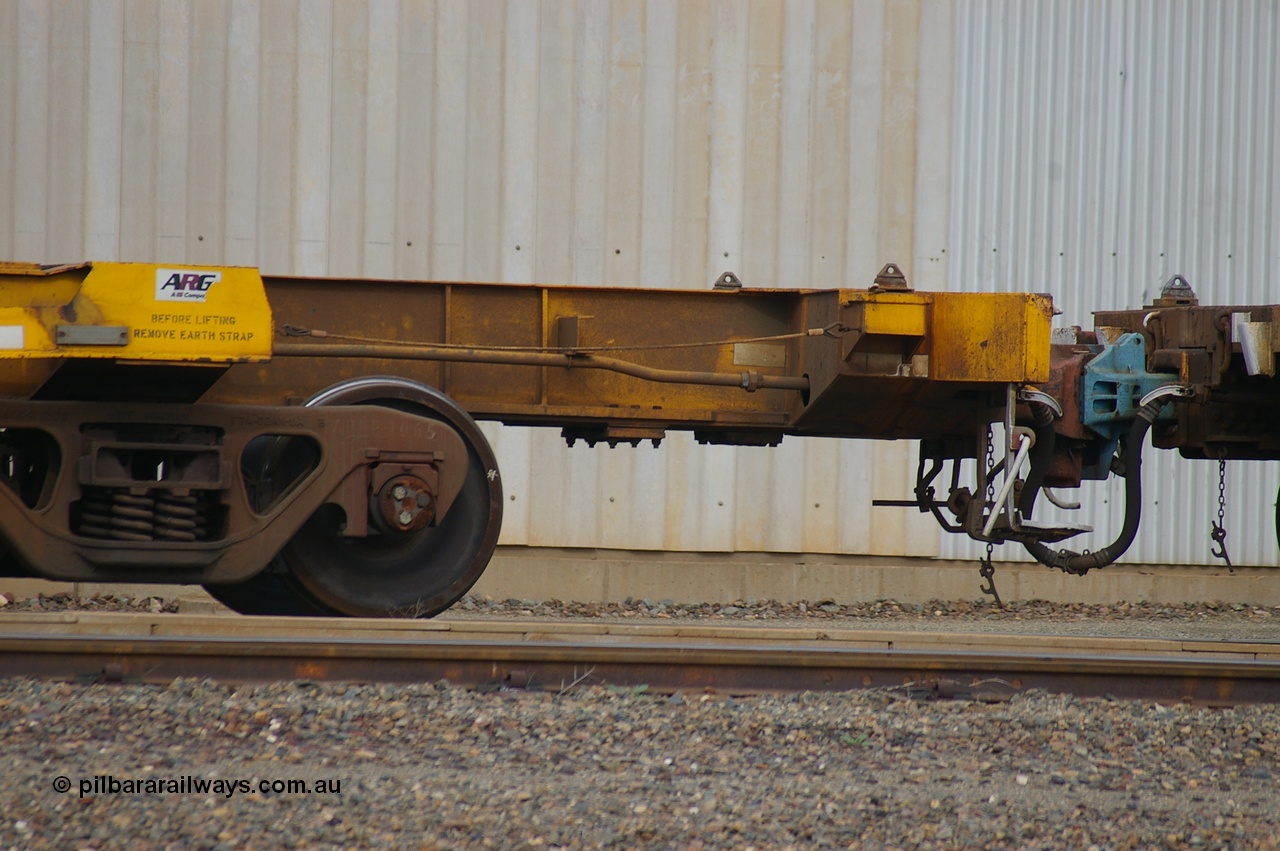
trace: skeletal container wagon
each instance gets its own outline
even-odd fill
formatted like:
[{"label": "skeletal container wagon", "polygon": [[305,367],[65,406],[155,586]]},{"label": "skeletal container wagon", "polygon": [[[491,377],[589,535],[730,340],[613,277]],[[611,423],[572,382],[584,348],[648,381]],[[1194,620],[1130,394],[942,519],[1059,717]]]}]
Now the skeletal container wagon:
[{"label": "skeletal container wagon", "polygon": [[[890,263],[867,289],[754,289],[726,273],[710,290],[694,291],[277,277],[244,268],[97,263],[62,266],[0,263],[0,571],[70,581],[200,584],[233,608],[246,613],[429,616],[450,607],[479,578],[497,544],[503,506],[501,473],[476,419],[559,428],[568,441],[635,443],[687,429],[702,443],[773,445],[788,435],[920,440],[920,466],[910,507],[933,514],[945,528],[992,544],[1016,540],[1050,567],[1081,574],[1116,560],[1134,538],[1141,510],[1141,457],[1146,441],[1196,458],[1280,458],[1280,388],[1276,377],[1280,306],[1207,307],[1177,278],[1144,310],[1099,312],[1093,329],[1052,329],[1052,299],[1042,294],[916,293]],[[1125,478],[1125,522],[1116,540],[1078,553],[1058,545],[1086,529],[1035,520],[1038,494],[1111,475]]]}]

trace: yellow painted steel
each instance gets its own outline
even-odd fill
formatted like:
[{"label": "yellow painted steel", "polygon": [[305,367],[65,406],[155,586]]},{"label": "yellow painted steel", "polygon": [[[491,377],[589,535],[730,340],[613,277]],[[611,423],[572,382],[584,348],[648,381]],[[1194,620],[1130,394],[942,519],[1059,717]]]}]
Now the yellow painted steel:
[{"label": "yellow painted steel", "polygon": [[213,363],[255,362],[270,358],[272,319],[261,277],[256,269],[97,262],[75,266],[51,267],[13,263],[0,264],[0,359],[86,358]]},{"label": "yellow painted steel", "polygon": [[922,337],[926,334],[927,320],[927,306],[925,300],[917,296],[906,302],[902,296],[895,296],[872,297],[866,303],[863,315],[863,332],[867,334],[889,335],[908,337]]},{"label": "yellow painted steel", "polygon": [[1053,311],[1051,298],[1047,295],[1010,293],[1006,294],[936,293],[933,297],[930,378],[948,381],[1003,382],[1025,383],[1046,381],[1049,375],[1050,334]]},{"label": "yellow painted steel", "polygon": [[[851,351],[892,351],[904,367],[914,353],[928,358],[927,373],[895,369],[892,361],[869,361],[872,369],[889,370],[898,375],[924,377],[939,381],[1018,383],[1041,382],[1048,378],[1052,301],[1048,295],[1013,293],[944,293],[841,290],[842,322],[850,328],[846,346]],[[850,362],[856,373],[861,371]]]}]

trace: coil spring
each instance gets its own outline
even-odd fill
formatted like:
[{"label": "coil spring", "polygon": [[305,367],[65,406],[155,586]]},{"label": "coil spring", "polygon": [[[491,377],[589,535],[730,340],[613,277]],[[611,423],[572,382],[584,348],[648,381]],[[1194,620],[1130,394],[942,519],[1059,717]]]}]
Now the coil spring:
[{"label": "coil spring", "polygon": [[79,534],[88,537],[129,541],[194,541],[207,539],[209,531],[209,506],[195,494],[180,497],[166,490],[153,490],[142,496],[132,494],[125,490],[93,489],[85,492],[80,502]]}]

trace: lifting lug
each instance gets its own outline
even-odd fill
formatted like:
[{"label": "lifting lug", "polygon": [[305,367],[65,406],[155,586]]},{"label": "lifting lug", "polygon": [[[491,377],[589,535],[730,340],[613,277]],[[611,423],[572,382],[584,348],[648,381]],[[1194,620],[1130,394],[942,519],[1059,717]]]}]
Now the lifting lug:
[{"label": "lifting lug", "polygon": [[910,292],[911,290],[904,273],[899,265],[891,262],[886,264],[877,275],[870,290],[872,292]]}]

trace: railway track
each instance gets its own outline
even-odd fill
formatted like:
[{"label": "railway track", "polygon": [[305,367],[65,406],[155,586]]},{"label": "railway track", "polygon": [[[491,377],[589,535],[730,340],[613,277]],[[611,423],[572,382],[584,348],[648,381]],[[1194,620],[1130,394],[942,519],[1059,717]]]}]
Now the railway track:
[{"label": "railway track", "polygon": [[1280,702],[1280,642],[953,633],[813,627],[624,624],[559,621],[449,621],[256,618],[65,612],[0,614],[0,675],[108,682],[165,682],[179,676],[237,681],[314,680],[400,682],[449,681],[456,685],[495,688],[565,690],[587,684],[671,691],[759,692],[803,690],[900,689],[920,698],[955,698],[998,701],[1029,689],[1118,698],[1226,704]]}]

